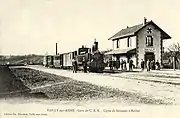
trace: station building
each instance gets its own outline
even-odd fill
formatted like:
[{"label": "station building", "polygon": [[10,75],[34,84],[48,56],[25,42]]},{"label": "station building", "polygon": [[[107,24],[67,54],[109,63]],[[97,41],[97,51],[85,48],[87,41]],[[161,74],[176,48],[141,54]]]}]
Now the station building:
[{"label": "station building", "polygon": [[113,59],[113,60],[117,60],[121,61],[121,59],[126,60],[126,62],[129,62],[130,59],[133,60],[133,64],[137,67],[138,67],[139,69],[142,58],[145,62],[149,59],[149,60],[160,61],[158,62],[162,63],[163,43],[163,40],[168,39],[172,38],[171,37],[157,25],[152,21],[147,21],[146,17],[145,19],[144,17],[143,23],[130,27],[125,28],[118,32],[107,40],[111,40],[113,44],[113,50],[105,54],[110,55],[112,55]]}]

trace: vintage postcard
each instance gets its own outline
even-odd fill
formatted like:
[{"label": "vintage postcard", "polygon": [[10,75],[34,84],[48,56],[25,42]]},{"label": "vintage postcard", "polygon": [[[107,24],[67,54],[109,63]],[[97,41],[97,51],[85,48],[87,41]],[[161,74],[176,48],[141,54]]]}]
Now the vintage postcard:
[{"label": "vintage postcard", "polygon": [[81,0],[0,0],[0,118],[64,118],[68,117],[79,118],[167,118],[171,117],[175,118],[179,118],[180,100],[180,42],[179,38],[180,24],[180,17],[178,13],[180,12],[180,0]]}]

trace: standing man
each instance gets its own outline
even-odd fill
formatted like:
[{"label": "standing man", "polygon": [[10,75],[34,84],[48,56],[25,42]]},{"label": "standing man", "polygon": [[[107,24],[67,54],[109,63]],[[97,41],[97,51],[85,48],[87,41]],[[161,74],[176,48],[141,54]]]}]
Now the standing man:
[{"label": "standing man", "polygon": [[114,72],[113,69],[113,61],[110,59],[109,63],[110,71]]},{"label": "standing man", "polygon": [[77,73],[78,66],[76,58],[74,63],[75,69],[75,73]]},{"label": "standing man", "polygon": [[124,59],[124,70],[127,71],[126,59],[125,61]]},{"label": "standing man", "polygon": [[121,60],[121,70],[123,70],[123,66],[124,62],[122,58]]},{"label": "standing man", "polygon": [[118,70],[120,66],[120,64],[119,60],[116,60],[116,69]]},{"label": "standing man", "polygon": [[72,63],[73,69],[73,74],[75,71],[75,59],[73,57]]},{"label": "standing man", "polygon": [[84,56],[83,59],[83,63],[82,61],[84,72],[85,73],[87,73],[87,62]]},{"label": "standing man", "polygon": [[149,59],[148,58],[146,65],[147,67],[147,71],[150,71],[150,63],[151,63]]},{"label": "standing man", "polygon": [[110,70],[113,70],[112,65],[112,60],[109,60],[109,64]]},{"label": "standing man", "polygon": [[156,66],[156,70],[160,70],[160,64],[158,60],[157,59]]},{"label": "standing man", "polygon": [[151,69],[154,70],[155,70],[155,62],[156,61],[152,60],[151,65]]},{"label": "standing man", "polygon": [[143,59],[141,61],[141,67],[142,71],[144,71],[144,67],[145,63]]},{"label": "standing man", "polygon": [[133,71],[133,60],[130,60],[129,65],[129,71]]},{"label": "standing man", "polygon": [[73,69],[73,73],[77,73],[77,60],[76,62],[75,58],[73,58],[72,63]]}]

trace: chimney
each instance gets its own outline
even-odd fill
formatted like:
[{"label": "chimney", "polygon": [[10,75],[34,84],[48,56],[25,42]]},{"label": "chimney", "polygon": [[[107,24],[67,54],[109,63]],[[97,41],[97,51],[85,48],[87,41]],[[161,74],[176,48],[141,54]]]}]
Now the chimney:
[{"label": "chimney", "polygon": [[56,45],[56,55],[58,55],[57,48],[57,42]]},{"label": "chimney", "polygon": [[146,25],[147,21],[146,17],[144,17],[143,25]]}]

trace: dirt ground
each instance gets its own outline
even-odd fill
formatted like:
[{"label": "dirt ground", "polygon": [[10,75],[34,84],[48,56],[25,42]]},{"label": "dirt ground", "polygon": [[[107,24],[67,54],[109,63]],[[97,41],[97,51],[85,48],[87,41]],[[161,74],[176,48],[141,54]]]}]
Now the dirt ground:
[{"label": "dirt ground", "polygon": [[155,100],[160,100],[166,103],[176,105],[180,105],[180,95],[177,93],[180,93],[180,85],[179,87],[180,81],[179,70],[174,71],[172,70],[165,70],[146,72],[137,71],[135,72],[127,72],[111,74],[112,73],[88,73],[88,74],[80,72],[81,73],[72,73],[72,71],[53,69],[46,68],[39,66],[32,66],[30,67],[26,67],[46,72],[51,73],[62,76],[69,77],[75,80],[82,81],[102,86],[106,86],[114,88],[118,88],[119,90],[128,92],[133,93],[142,97],[149,98]]},{"label": "dirt ground", "polygon": [[[90,100],[95,102],[96,101],[100,101],[106,103],[110,103],[114,102],[119,104],[136,105],[160,105],[158,104],[167,105],[180,105],[179,95],[180,89],[179,87],[180,81],[179,71],[164,70],[147,72],[136,71],[132,72],[108,73],[84,73],[80,72],[76,73],[72,73],[72,71],[55,69],[46,68],[41,66],[26,66],[22,67],[14,67],[7,69],[11,79],[4,79],[9,81],[5,88],[7,88],[17,91],[18,89],[23,90],[28,90],[32,100],[37,99],[59,101],[74,101],[79,102],[77,101],[85,102]],[[13,83],[9,82],[12,81]],[[18,81],[19,83],[15,82]]]},{"label": "dirt ground", "polygon": [[28,95],[30,90],[29,89],[28,87],[23,84],[21,80],[17,79],[16,78],[11,72],[11,71],[8,67],[4,66],[0,66],[0,98],[10,97],[15,96],[26,96]]},{"label": "dirt ground", "polygon": [[72,79],[71,78],[58,75],[52,74],[37,70],[26,68],[10,68],[11,72],[15,75],[17,79],[21,80],[24,84],[26,86],[31,90],[31,93],[38,95],[36,96],[40,96],[43,98],[50,99],[54,99],[62,101],[72,101],[72,100],[76,101],[99,100],[103,100],[107,101],[107,100],[119,102],[125,102],[130,104],[134,103],[141,104],[171,104],[159,99],[154,99],[150,96],[143,96],[140,94],[135,93],[131,92],[127,92],[116,88],[97,85],[87,82],[80,81]]},{"label": "dirt ground", "polygon": [[[180,100],[179,92],[180,88],[179,87],[180,79],[179,75],[180,71],[164,70],[159,71],[143,72],[135,71],[137,72],[109,73],[72,73],[72,71],[65,70],[51,69],[40,66],[26,66],[22,67],[6,69],[6,74],[2,75],[5,72],[1,70],[1,82],[1,86],[4,81],[8,83],[3,87],[9,89],[0,89],[10,93],[14,90],[22,90],[26,89],[29,90],[27,96],[14,96],[2,98],[0,100],[0,117],[5,118],[9,117],[11,114],[17,114],[12,117],[23,117],[34,118],[35,116],[32,114],[41,114],[41,116],[38,115],[37,117],[43,117],[50,118],[54,117],[58,118],[59,116],[79,118],[90,117],[96,117],[101,118],[108,117],[119,118],[119,116],[124,117],[131,117],[136,118],[149,116],[150,117],[157,118],[161,117],[165,118],[174,117],[179,118],[180,114],[178,114],[179,110]],[[2,115],[7,113],[10,115]],[[23,95],[24,93],[20,94]]]}]

